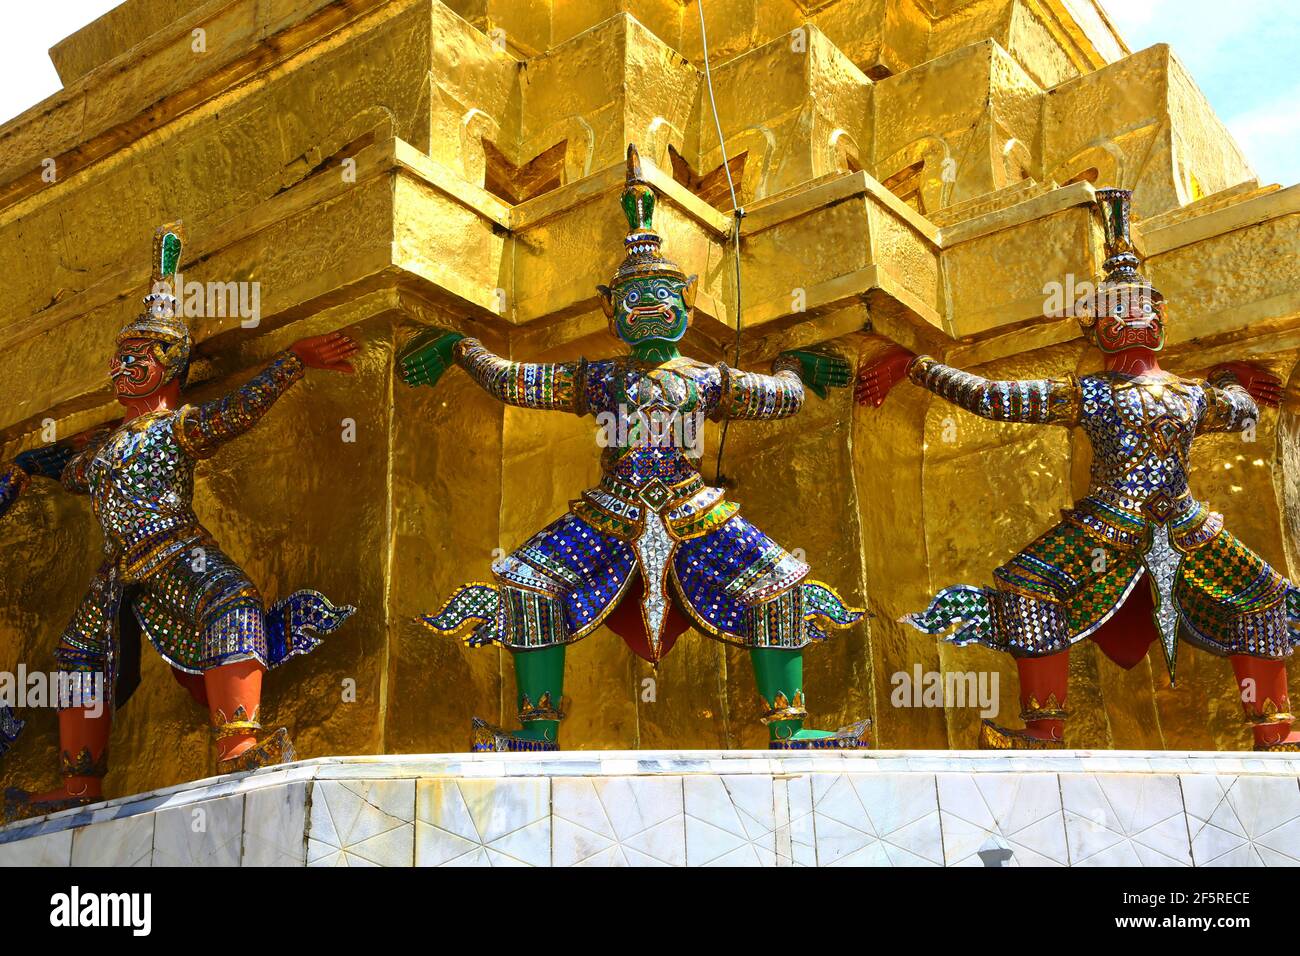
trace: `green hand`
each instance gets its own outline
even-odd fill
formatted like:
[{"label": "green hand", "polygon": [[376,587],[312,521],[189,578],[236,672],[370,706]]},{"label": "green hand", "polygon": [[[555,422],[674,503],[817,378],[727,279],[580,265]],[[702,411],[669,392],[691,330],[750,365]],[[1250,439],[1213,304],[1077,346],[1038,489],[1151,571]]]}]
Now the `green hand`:
[{"label": "green hand", "polygon": [[398,353],[397,362],[401,378],[410,388],[422,385],[434,386],[445,371],[454,366],[453,347],[464,335],[436,328],[432,328],[418,334]]},{"label": "green hand", "polygon": [[846,359],[829,352],[806,350],[791,350],[782,354],[793,357],[799,361],[801,369],[801,377],[806,387],[810,389],[821,399],[826,399],[830,388],[840,388],[849,386],[852,375],[852,367]]}]

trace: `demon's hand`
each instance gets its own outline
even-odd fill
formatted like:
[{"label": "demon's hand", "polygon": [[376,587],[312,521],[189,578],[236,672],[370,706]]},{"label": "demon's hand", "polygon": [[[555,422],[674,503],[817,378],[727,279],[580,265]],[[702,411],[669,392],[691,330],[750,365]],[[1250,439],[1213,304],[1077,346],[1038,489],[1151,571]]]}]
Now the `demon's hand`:
[{"label": "demon's hand", "polygon": [[908,368],[915,356],[911,351],[898,346],[893,347],[864,361],[859,368],[855,386],[855,398],[860,405],[880,406],[893,386],[906,377]]},{"label": "demon's hand", "polygon": [[71,443],[66,441],[22,452],[15,457],[14,463],[30,476],[38,476],[58,480],[67,464],[76,452]]},{"label": "demon's hand", "polygon": [[1256,364],[1240,361],[1217,364],[1210,372],[1211,379],[1222,373],[1230,373],[1258,404],[1273,408],[1280,406],[1284,391],[1280,378]]},{"label": "demon's hand", "polygon": [[843,358],[833,353],[813,350],[790,350],[780,354],[785,357],[794,359],[799,363],[801,379],[804,385],[821,399],[826,399],[830,388],[848,387],[852,372],[851,364]]},{"label": "demon's hand", "polygon": [[400,376],[407,385],[413,387],[424,385],[434,386],[445,372],[455,364],[453,350],[456,343],[465,337],[459,333],[431,327],[417,335],[399,352],[397,359]]},{"label": "demon's hand", "polygon": [[307,368],[314,368],[351,374],[355,370],[348,360],[359,351],[360,347],[356,341],[343,333],[337,331],[328,334],[301,339],[289,346],[289,351],[293,352]]}]

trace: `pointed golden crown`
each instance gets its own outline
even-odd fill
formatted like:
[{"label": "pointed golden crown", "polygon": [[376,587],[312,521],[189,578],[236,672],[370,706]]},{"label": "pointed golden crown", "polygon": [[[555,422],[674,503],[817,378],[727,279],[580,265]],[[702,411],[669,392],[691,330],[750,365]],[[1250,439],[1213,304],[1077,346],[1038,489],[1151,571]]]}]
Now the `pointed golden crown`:
[{"label": "pointed golden crown", "polygon": [[656,192],[643,176],[638,152],[635,144],[628,144],[625,187],[621,196],[621,204],[630,229],[624,240],[625,258],[610,283],[614,287],[630,278],[657,275],[670,276],[685,280],[686,276],[676,264],[661,255],[662,238],[653,228],[652,222],[656,199]]},{"label": "pointed golden crown", "polygon": [[1151,285],[1150,281],[1141,271],[1142,261],[1137,252],[1131,236],[1131,190],[1115,188],[1095,189],[1094,202],[1102,218],[1105,258],[1103,265],[1104,276],[1096,283],[1095,290],[1079,302],[1077,306],[1080,321],[1087,330],[1118,296],[1144,294],[1156,303],[1163,302],[1164,296]]},{"label": "pointed golden crown", "polygon": [[157,227],[154,238],[150,293],[143,300],[145,310],[118,333],[117,343],[133,338],[157,341],[164,346],[163,361],[174,376],[188,365],[191,347],[189,331],[183,319],[178,313],[178,299],[174,292],[175,276],[184,241],[183,224],[178,221]]}]

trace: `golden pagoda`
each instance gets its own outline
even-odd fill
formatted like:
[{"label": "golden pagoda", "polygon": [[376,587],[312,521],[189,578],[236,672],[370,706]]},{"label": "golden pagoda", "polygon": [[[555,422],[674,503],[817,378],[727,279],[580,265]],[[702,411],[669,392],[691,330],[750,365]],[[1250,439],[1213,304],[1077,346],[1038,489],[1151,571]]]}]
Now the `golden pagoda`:
[{"label": "golden pagoda", "polygon": [[[50,50],[64,89],[0,127],[0,459],[115,418],[105,372],[116,333],[138,308],[154,224],[184,219],[186,281],[257,283],[260,309],[192,318],[197,398],[229,389],[295,338],[344,328],[364,345],[355,378],[314,378],[281,401],[249,440],[201,468],[195,510],[269,594],[311,582],[359,609],[348,626],[269,685],[267,725],[291,725],[300,757],[466,750],[470,714],[509,715],[515,699],[508,659],[432,638],[414,619],[565,508],[571,490],[593,484],[598,468],[590,422],[499,407],[459,373],[433,391],[401,387],[392,354],[426,325],[472,333],[500,354],[552,361],[613,351],[595,286],[609,277],[625,228],[614,210],[630,141],[661,200],[656,226],[685,270],[701,276],[690,354],[730,362],[739,320],[742,367],[761,368],[781,350],[824,344],[855,362],[888,339],[990,377],[1091,372],[1076,322],[1051,310],[1052,292],[1100,273],[1102,232],[1091,207],[1094,185],[1134,189],[1135,237],[1150,276],[1171,302],[1167,368],[1188,375],[1230,358],[1264,362],[1289,384],[1300,348],[1300,187],[1264,186],[1168,46],[1130,53],[1096,0],[128,0]],[[1013,661],[981,648],[952,649],[895,622],[948,580],[980,581],[1085,488],[1089,454],[1082,436],[976,420],[911,389],[870,410],[840,389],[796,419],[732,431],[721,468],[743,508],[873,615],[831,645],[809,652],[810,713],[823,725],[871,715],[880,749],[974,747],[979,711],[891,704],[897,674],[999,672],[1003,710],[1017,711]],[[606,631],[570,649],[568,749],[741,748],[767,744],[744,652],[687,635],[655,671]],[[1071,745],[1082,748],[1247,749],[1226,663],[1189,648],[1173,689],[1157,656],[1121,671],[1088,642],[1073,653]],[[54,645],[96,565],[98,534],[87,503],[37,481],[0,526],[0,669],[52,670]],[[1197,488],[1249,545],[1294,579],[1300,568],[1300,423],[1292,403],[1264,413],[1250,444],[1225,434],[1200,441]],[[156,655],[144,654],[142,686],[115,722],[109,792],[131,793],[208,775],[203,725]],[[3,760],[7,784],[40,785],[57,761],[54,711],[28,709],[28,731]],[[744,313],[737,315],[729,170],[745,213],[739,236]],[[705,78],[705,34],[718,124]]]}]

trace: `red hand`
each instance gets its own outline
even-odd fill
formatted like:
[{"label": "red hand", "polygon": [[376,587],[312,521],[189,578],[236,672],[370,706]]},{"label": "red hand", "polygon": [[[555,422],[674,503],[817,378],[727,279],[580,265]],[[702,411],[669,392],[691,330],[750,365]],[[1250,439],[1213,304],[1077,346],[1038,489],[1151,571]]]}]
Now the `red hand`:
[{"label": "red hand", "polygon": [[292,344],[289,348],[307,367],[349,373],[354,371],[352,364],[347,360],[359,351],[360,346],[351,338],[343,333],[337,331],[324,335],[305,338]]},{"label": "red hand", "polygon": [[1283,397],[1284,389],[1280,379],[1262,367],[1244,361],[1235,361],[1218,364],[1211,370],[1211,374],[1223,371],[1231,372],[1257,403],[1269,407],[1275,408],[1279,406]]},{"label": "red hand", "polygon": [[858,371],[855,387],[855,399],[859,404],[879,407],[893,386],[905,377],[909,365],[915,357],[914,353],[899,346],[892,346],[887,350],[863,362]]}]

